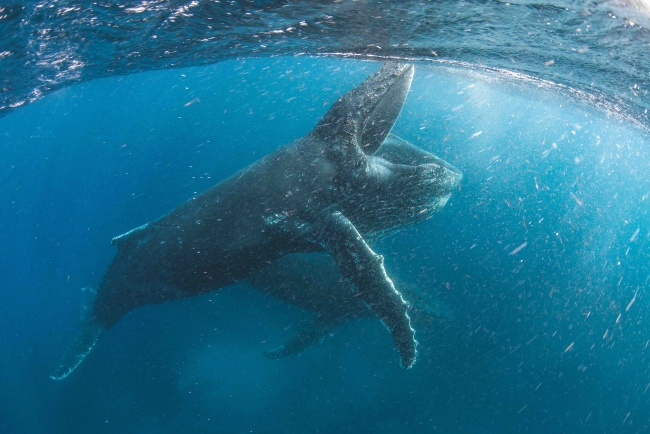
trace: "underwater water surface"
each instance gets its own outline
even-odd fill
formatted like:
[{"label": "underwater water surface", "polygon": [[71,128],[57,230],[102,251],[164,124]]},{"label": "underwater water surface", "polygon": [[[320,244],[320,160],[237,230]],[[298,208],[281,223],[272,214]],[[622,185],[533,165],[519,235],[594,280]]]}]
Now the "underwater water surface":
[{"label": "underwater water surface", "polygon": [[[327,3],[317,6],[285,2],[193,2],[186,4],[152,1],[129,4],[35,3],[0,7],[0,64],[4,118],[0,118],[0,427],[2,433],[354,432],[587,433],[642,433],[650,429],[650,330],[648,316],[650,167],[645,89],[648,80],[647,33],[640,6],[614,2],[543,5],[524,2],[404,3],[398,11],[373,4]],[[413,61],[416,76],[393,133],[455,165],[465,176],[444,209],[431,219],[371,245],[384,258],[388,275],[445,304],[454,320],[414,324],[420,349],[415,367],[404,371],[389,334],[375,318],[360,318],[346,322],[300,354],[272,361],[262,354],[289,340],[314,315],[239,284],[194,298],[137,309],[104,334],[80,368],[62,382],[48,378],[78,327],[83,287],[96,287],[115,253],[110,239],[156,218],[270,152],[307,134],[337,99],[376,70],[385,56]],[[221,20],[213,29],[203,30],[207,18]]]}]

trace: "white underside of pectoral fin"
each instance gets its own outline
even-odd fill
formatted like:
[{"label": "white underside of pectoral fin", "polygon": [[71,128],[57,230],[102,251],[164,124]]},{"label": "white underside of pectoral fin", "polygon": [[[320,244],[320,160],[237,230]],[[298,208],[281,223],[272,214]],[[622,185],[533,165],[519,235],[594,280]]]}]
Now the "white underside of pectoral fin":
[{"label": "white underside of pectoral fin", "polygon": [[411,326],[408,314],[408,305],[397,290],[385,271],[383,257],[374,253],[350,221],[341,212],[333,212],[327,219],[319,241],[323,247],[331,253],[338,265],[344,277],[350,284],[352,289],[360,298],[377,316],[390,332],[401,357],[402,367],[409,368],[414,365],[417,354],[417,342],[415,338],[415,332]]}]

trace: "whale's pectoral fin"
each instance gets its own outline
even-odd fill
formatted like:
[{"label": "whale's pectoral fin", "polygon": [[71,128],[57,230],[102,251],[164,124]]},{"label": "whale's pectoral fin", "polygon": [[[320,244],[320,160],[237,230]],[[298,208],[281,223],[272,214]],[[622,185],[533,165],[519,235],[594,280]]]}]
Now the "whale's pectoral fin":
[{"label": "whale's pectoral fin", "polygon": [[91,316],[92,308],[96,294],[94,290],[90,288],[83,288],[84,292],[82,302],[82,324],[75,338],[64,355],[55,371],[50,377],[55,380],[60,380],[65,378],[75,370],[93,348],[103,329],[102,325]]},{"label": "whale's pectoral fin", "polygon": [[410,368],[415,362],[417,352],[416,348],[417,344],[407,311],[408,305],[394,286],[392,280],[387,276],[383,263],[383,257],[374,253],[364,240],[352,223],[341,212],[334,212],[327,217],[321,230],[316,236],[315,241],[331,253],[338,265],[344,277],[350,284],[353,292],[375,313],[390,332],[401,357],[401,363],[404,368]]},{"label": "whale's pectoral fin", "polygon": [[321,315],[315,320],[304,327],[289,341],[285,344],[270,351],[264,353],[264,355],[270,358],[275,359],[284,357],[299,353],[311,346],[321,341],[328,332],[340,324],[345,319]]},{"label": "whale's pectoral fin", "polygon": [[331,145],[326,150],[331,160],[341,163],[356,161],[366,155],[372,155],[382,144],[399,116],[409,91],[414,73],[414,66],[411,64],[387,62],[361,84],[344,95],[331,107],[311,133],[314,136],[326,141]]}]

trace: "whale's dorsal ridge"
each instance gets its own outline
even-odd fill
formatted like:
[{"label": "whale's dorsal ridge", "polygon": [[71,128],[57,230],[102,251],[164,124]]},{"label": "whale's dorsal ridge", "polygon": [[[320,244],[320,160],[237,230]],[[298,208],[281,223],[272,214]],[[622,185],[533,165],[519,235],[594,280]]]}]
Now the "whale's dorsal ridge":
[{"label": "whale's dorsal ridge", "polygon": [[133,229],[121,235],[114,237],[111,241],[111,245],[117,245],[118,248],[126,242],[133,237],[133,235],[143,230],[149,226],[149,222]]}]

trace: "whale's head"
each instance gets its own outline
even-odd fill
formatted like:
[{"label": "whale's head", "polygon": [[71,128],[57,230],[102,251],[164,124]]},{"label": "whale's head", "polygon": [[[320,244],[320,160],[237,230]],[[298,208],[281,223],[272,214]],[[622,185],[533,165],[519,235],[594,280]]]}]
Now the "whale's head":
[{"label": "whale's head", "polygon": [[397,136],[389,135],[374,155],[367,157],[364,167],[364,174],[359,179],[366,186],[342,202],[343,211],[355,224],[360,232],[372,239],[381,238],[403,228],[428,219],[446,205],[453,191],[457,189],[463,176],[461,172],[449,163]]},{"label": "whale's head", "polygon": [[450,164],[400,138],[389,134],[402,109],[410,88],[415,68],[411,64],[387,63],[360,85],[341,97],[331,108],[311,133],[310,138],[320,144],[319,148],[333,167],[332,179],[339,193],[337,205],[346,217],[350,219],[363,235],[370,238],[380,238],[402,228],[427,219],[445,205],[462,178],[461,172]]}]

